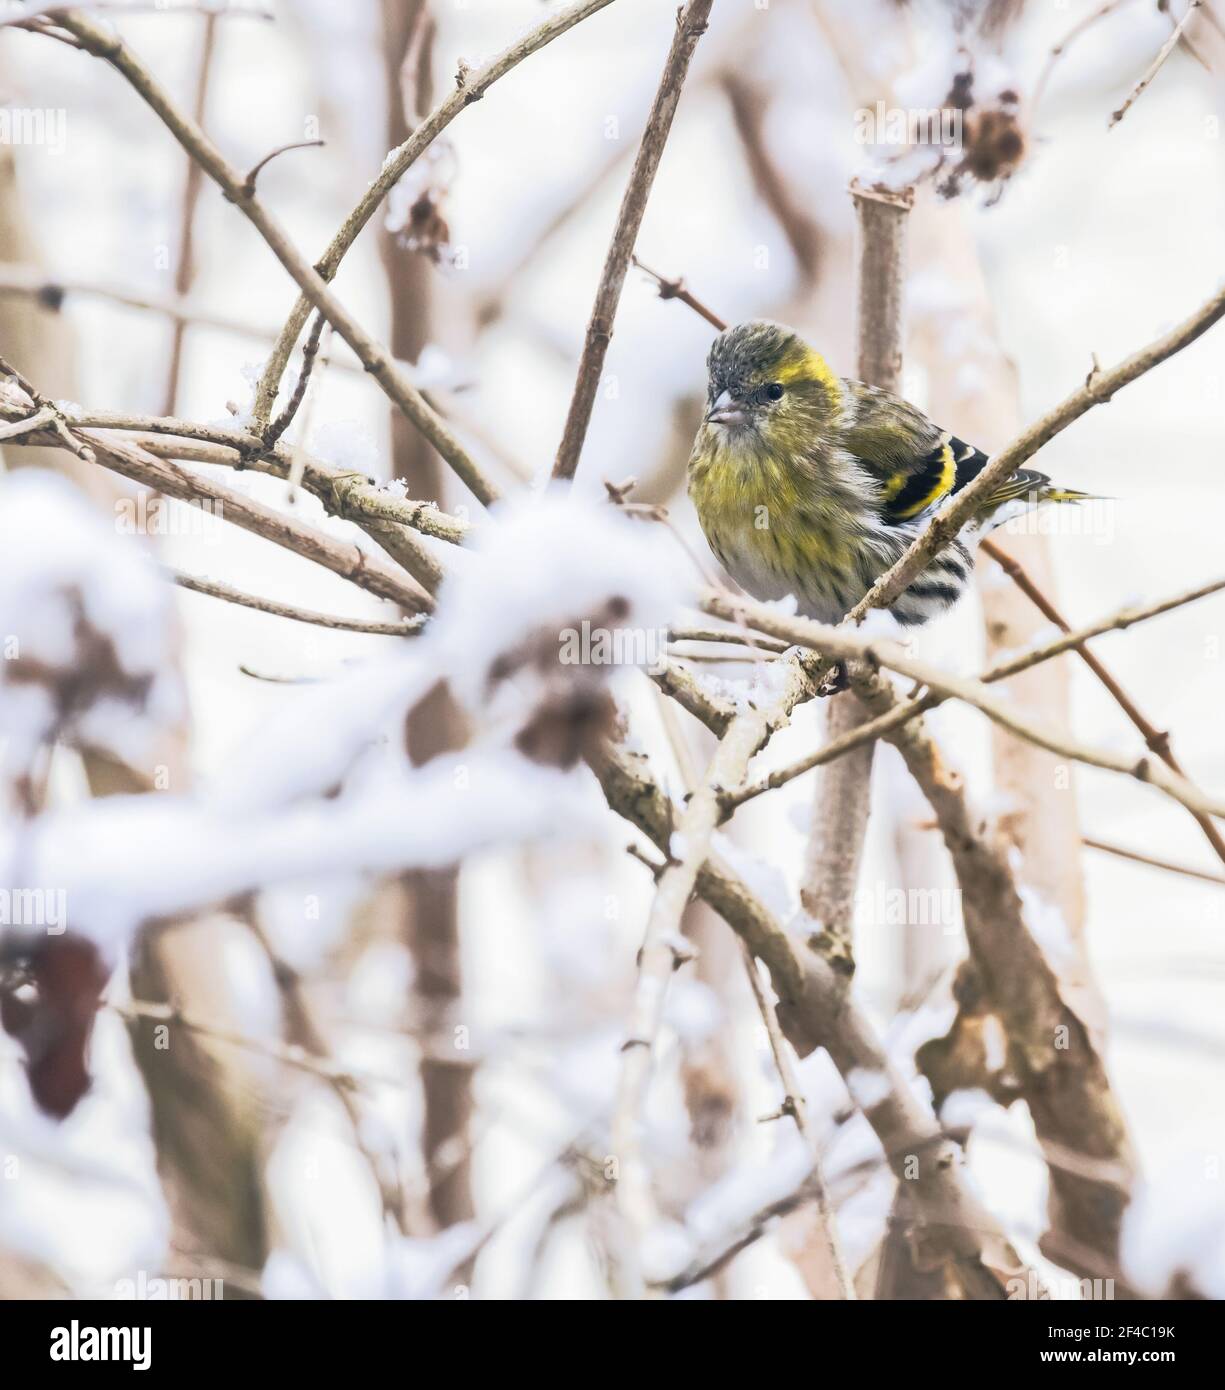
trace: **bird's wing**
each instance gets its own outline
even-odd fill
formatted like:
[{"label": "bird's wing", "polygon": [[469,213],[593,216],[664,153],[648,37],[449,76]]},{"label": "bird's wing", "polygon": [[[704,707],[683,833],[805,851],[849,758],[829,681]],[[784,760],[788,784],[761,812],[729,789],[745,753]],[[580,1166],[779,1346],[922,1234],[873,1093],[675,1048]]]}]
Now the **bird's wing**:
[{"label": "bird's wing", "polygon": [[[961,489],[980,473],[989,456],[947,431],[943,431],[916,408],[889,391],[848,380],[843,384],[850,406],[840,441],[881,484],[881,511],[886,520],[897,523],[911,519]],[[984,498],[982,511],[991,511],[1005,501],[1032,493],[1050,483],[1046,476],[1033,470],[1020,470]]]}]

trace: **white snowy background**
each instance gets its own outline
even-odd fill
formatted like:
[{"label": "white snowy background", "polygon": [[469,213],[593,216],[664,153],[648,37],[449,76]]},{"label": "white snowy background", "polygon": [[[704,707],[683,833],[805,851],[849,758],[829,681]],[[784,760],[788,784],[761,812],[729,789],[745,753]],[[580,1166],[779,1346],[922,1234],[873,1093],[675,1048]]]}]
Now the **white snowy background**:
[{"label": "white snowy background", "polygon": [[[326,1088],[295,1085],[267,1167],[280,1230],[264,1282],[269,1294],[438,1295],[471,1242],[493,1228],[476,1267],[474,1297],[605,1295],[580,1226],[566,1226],[541,1268],[530,1268],[541,1224],[566,1193],[556,1151],[606,1120],[651,883],[586,773],[568,779],[581,848],[550,843],[557,819],[528,812],[553,792],[524,778],[513,825],[464,826],[454,842],[515,840],[466,858],[460,885],[467,1020],[487,1062],[476,1079],[476,1226],[429,1243],[385,1240],[375,1191]],[[1155,6],[1132,2],[1099,24],[1055,68],[1025,165],[996,204],[965,195],[1003,346],[1017,366],[1023,420],[1034,417],[1082,381],[1094,353],[1107,364],[1143,344],[1206,298],[1224,275],[1225,147],[1220,131],[1221,82],[1179,51],[1117,130],[1106,120],[1169,33]],[[455,171],[445,212],[467,267],[440,272],[455,319],[428,364],[529,479],[545,475],[557,444],[608,233],[674,22],[673,0],[620,0],[508,76],[447,132]],[[886,7],[849,0],[716,0],[637,245],[645,262],[686,282],[726,319],[783,312],[795,275],[785,241],[751,185],[715,74],[742,49],[775,92],[766,137],[810,213],[845,248],[851,217],[846,182],[865,162],[827,44],[830,31],[864,48]],[[1224,1210],[1225,889],[1086,852],[1089,949],[1111,1016],[1110,1066],[1154,1197],[1132,1231],[1148,1278],[1167,1247],[1184,1255]],[[1225,331],[1220,328],[1058,437],[1039,462],[1066,484],[1117,498],[1106,537],[1053,536],[1059,604],[1075,623],[1213,576],[1219,570]],[[13,1043],[0,1038],[0,1244],[50,1263],[76,1292],[106,1292],[136,1269],[158,1270],[169,1238],[141,1087],[120,1019],[102,1012],[94,1043],[95,1089],[63,1126],[35,1114]],[[385,154],[377,6],[299,0],[275,5],[276,21],[225,19],[205,124],[236,166],[246,167],[317,117],[328,146],[289,154],[266,169],[259,188],[307,254],[322,248]],[[172,239],[184,168],[183,154],[118,77],[99,63],[31,35],[0,35],[4,103],[68,109],[64,152],[19,150],[20,179],[47,269],[66,278],[170,294],[161,252]],[[256,681],[239,671],[361,682],[389,640],[321,631],[167,588],[180,620],[195,769],[210,788],[260,786],[246,758],[321,688]],[[710,326],[630,272],[589,439],[578,486],[678,469],[700,391]],[[1218,598],[1099,644],[1102,653],[1202,786],[1225,788],[1225,604]],[[684,1157],[687,1121],[673,1078],[677,1052],[720,1030],[738,1059],[750,1117],[778,1100],[763,1033],[746,990],[723,1000],[683,973],[675,978],[651,1112],[653,1153],[670,1166]],[[157,316],[76,295],[68,300],[85,407],[157,410],[169,330]],[[214,312],[274,332],[296,291],[236,211],[207,185],[199,209],[196,299]],[[334,612],[369,613],[356,589],[278,548],[220,524],[162,541],[165,561],[263,595]],[[803,1175],[803,1153],[788,1128],[749,1125],[731,1178],[699,1198],[651,1254],[670,1267]],[[1189,817],[1149,789],[1084,769],[1075,777],[1084,833],[1220,872]],[[342,989],[337,1053],[352,1065],[411,1078],[411,1054],[393,1034],[412,965],[401,948],[385,944],[357,961]],[[1030,1257],[1043,1226],[1046,1172],[1018,1107],[979,1119],[968,1161],[985,1198]],[[387,402],[338,345],[312,389],[310,445],[327,459],[387,473]],[[302,970],[323,963],[361,886],[350,877],[275,874],[260,902],[271,935]],[[768,862],[774,903],[795,906],[811,786],[804,779],[750,807],[735,820],[736,853]],[[199,327],[188,334],[179,414],[214,421],[243,396],[267,341]],[[437,80],[501,47],[544,13],[538,0],[445,0],[438,5]],[[894,1020],[902,975],[898,928],[859,934],[857,987],[903,1058],[941,1019]],[[176,94],[188,99],[202,20],[197,14],[125,16],[122,31]],[[865,884],[896,882],[890,827],[926,813],[888,749],[878,756]],[[1006,50],[1013,83],[1028,93],[1050,47],[1090,4],[1030,3]],[[931,722],[984,807],[991,800],[989,733],[980,716],[948,705]],[[346,260],[336,290],[366,326],[386,334],[386,296],[375,236],[366,234]],[[735,1261],[727,1289],[739,1297],[805,1297],[797,1271],[768,1237]],[[1073,727],[1089,741],[1135,750],[1138,738],[1090,675],[1073,663]],[[965,672],[982,668],[981,622],[973,599],[918,639],[921,651]],[[822,302],[841,309],[795,325],[850,372],[849,261],[843,252]],[[879,1174],[842,1205],[843,1238],[858,1260],[879,1232],[890,1190]],[[357,533],[271,479],[226,474],[223,480],[347,537]],[[837,1197],[876,1141],[856,1121],[842,1126],[825,1160]],[[680,788],[645,680],[626,677],[639,731],[673,790]],[[846,1092],[820,1057],[802,1067],[824,1135]],[[770,748],[771,767],[815,746],[822,714],[814,704]],[[411,1082],[378,1091],[388,1131],[415,1134],[417,1094]],[[61,814],[86,813],[79,770],[64,756],[53,781]],[[606,164],[610,170],[577,215],[538,246],[554,215]],[[470,307],[512,273],[501,317],[475,334]],[[542,578],[579,562],[559,537],[532,546]],[[251,985],[251,1031],[266,1034],[277,1000],[265,982]],[[700,549],[703,543],[682,491],[672,513]],[[916,267],[915,294],[957,296]],[[318,922],[302,920],[305,895],[327,905]],[[512,473],[489,455],[490,472],[510,491]],[[160,857],[143,837],[142,877]],[[219,824],[217,862],[232,853]]]}]

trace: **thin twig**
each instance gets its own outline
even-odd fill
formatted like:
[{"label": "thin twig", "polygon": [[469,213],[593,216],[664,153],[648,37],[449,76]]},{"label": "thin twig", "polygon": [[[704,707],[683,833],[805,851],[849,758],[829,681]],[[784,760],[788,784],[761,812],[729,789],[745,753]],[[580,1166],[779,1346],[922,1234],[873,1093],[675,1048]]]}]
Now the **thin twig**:
[{"label": "thin twig", "polygon": [[256,163],[247,174],[242,185],[244,194],[249,198],[254,195],[259,174],[267,164],[286,152],[306,148],[326,146],[326,141],[320,137],[286,143],[273,149]]},{"label": "thin twig", "polygon": [[787,644],[780,640],[753,633],[747,629],[675,627],[669,629],[667,634],[669,643],[683,642],[729,644],[748,647],[765,654],[783,654],[787,649]]},{"label": "thin twig", "polygon": [[144,290],[51,274],[38,267],[22,263],[4,262],[0,264],[0,294],[28,296],[50,311],[59,312],[66,297],[77,295],[100,299],[124,306],[164,315],[174,321],[182,321],[253,339],[270,340],[275,336],[275,330],[216,313],[200,302],[172,295],[163,296]]},{"label": "thin twig", "polygon": [[767,632],[820,652],[823,658],[858,659],[888,667],[950,697],[969,703],[1017,736],[1057,754],[1090,766],[1121,773],[1151,785],[1195,812],[1225,817],[1225,797],[1208,794],[1152,757],[1131,758],[1078,742],[1062,729],[1045,724],[1011,707],[1007,701],[993,696],[984,682],[950,673],[928,662],[917,659],[896,642],[858,638],[842,627],[835,628],[803,618],[787,616],[768,606],[710,591],[702,600],[703,611],[729,620],[750,621]]},{"label": "thin twig", "polygon": [[332,629],[375,635],[405,637],[420,634],[424,624],[423,617],[397,622],[382,622],[337,616],[248,594],[222,582],[191,575],[171,568],[168,572],[175,584],[182,588],[254,610],[300,622]]},{"label": "thin twig", "polygon": [[[978,677],[985,685],[1001,681],[1070,650],[1080,650],[1085,641],[1110,631],[1121,630],[1225,589],[1225,579],[1220,579],[1144,606],[1126,608],[1102,620],[1001,661]],[[729,805],[735,806],[784,784],[812,769],[841,755],[868,739],[881,737],[941,703],[948,697],[938,692],[931,692],[906,702],[858,729],[830,741],[819,750],[746,786],[728,797]]]},{"label": "thin twig", "polygon": [[119,37],[77,13],[65,14],[62,24],[79,39],[86,49],[116,69],[254,227],[312,304],[324,314],[389,398],[437,450],[478,500],[487,505],[496,500],[500,494],[446,423],[429,404],[388,350],[369,334],[331,292],[322,276],[299,252],[282,226],[256,197],[245,192],[244,177],[225,158],[196,122],[178,107],[146,67]]},{"label": "thin twig", "polygon": [[783,1112],[792,1117],[813,1158],[813,1168],[805,1184],[815,1200],[826,1255],[843,1299],[854,1300],[856,1296],[854,1285],[847,1268],[837,1235],[836,1218],[830,1204],[818,1142],[807,1115],[807,1102],[794,1067],[788,1044],[783,1036],[774,1003],[767,997],[758,969],[757,960],[742,940],[740,946],[751,990],[766,1030],[772,1057],[783,1086]]},{"label": "thin twig", "polygon": [[681,279],[668,279],[644,264],[636,254],[630,257],[633,265],[643,272],[655,282],[658,288],[658,297],[663,300],[676,299],[690,307],[720,332],[726,329],[727,324],[715,314],[685,287],[685,282]]},{"label": "thin twig", "polygon": [[623,198],[602,271],[586,333],[584,346],[563,434],[553,468],[553,477],[568,480],[574,477],[592,413],[622,289],[646,205],[671,127],[690,62],[699,37],[705,32],[713,0],[690,0],[678,15],[676,30]]},{"label": "thin twig", "polygon": [[[1182,774],[1183,770],[1173,754],[1168,731],[1158,731],[1143,715],[1118,682],[1095,655],[1080,641],[1071,645],[1106,689],[1144,739],[1147,747],[1176,772]],[[1067,634],[1070,630],[1069,624],[1034,582],[1021,564],[990,539],[984,539],[979,548],[997,562],[1047,619]],[[1215,825],[1205,816],[1196,813],[1196,819],[1218,858],[1225,862],[1225,840]],[[1222,585],[1215,583],[1197,589],[1173,602],[1143,612],[1142,616],[1150,616],[1215,591]],[[1119,621],[1114,625],[1124,627],[1141,618],[1131,617],[1129,621]]]},{"label": "thin twig", "polygon": [[1051,49],[1034,88],[1029,104],[1030,123],[1033,123],[1057,61],[1080,35],[1118,8],[1126,0],[1106,0],[1094,12],[1081,18]]},{"label": "thin twig", "polygon": [[1187,8],[1164,43],[1150,66],[1119,108],[1113,112],[1108,123],[1108,129],[1113,129],[1123,118],[1134,103],[1152,82],[1178,43],[1190,19],[1202,5],[1203,0],[1188,0]]},{"label": "thin twig", "polygon": [[325,322],[324,316],[317,312],[303,350],[301,369],[290,399],[282,411],[268,426],[262,436],[265,447],[270,448],[275,445],[293,420],[305,397],[311,374],[316,358]]},{"label": "thin twig", "polygon": [[[331,281],[349,248],[396,184],[423,153],[465,108],[484,97],[489,88],[523,61],[585,19],[611,4],[614,0],[580,0],[548,18],[479,68],[467,69],[455,87],[415,129],[403,143],[387,155],[380,170],[342,224],[317,264],[322,280]],[[277,340],[256,390],[254,410],[256,421],[268,420],[279,385],[313,302],[304,294],[298,301]]]},{"label": "thin twig", "polygon": [[872,608],[888,608],[936,555],[970,522],[992,491],[1059,433],[1092,408],[1109,400],[1113,394],[1182,350],[1225,316],[1225,287],[1220,289],[1188,318],[1166,334],[1107,370],[1095,366],[1082,386],[1032,424],[987,463],[977,477],[951,496],[897,562],[877,580],[848,615],[847,622],[859,623]]},{"label": "thin twig", "polygon": [[[178,246],[175,263],[175,294],[182,299],[190,290],[195,271],[194,236],[196,213],[203,180],[203,172],[197,161],[188,157],[179,218]],[[205,17],[203,37],[200,49],[193,106],[193,118],[200,126],[204,123],[216,49],[217,16],[210,14]],[[177,318],[172,324],[170,353],[163,399],[163,413],[172,414],[176,407],[187,323]]]},{"label": "thin twig", "polygon": [[1162,859],[1104,841],[1088,837],[1082,837],[1082,842],[1085,846],[1110,855],[1187,877],[1225,887],[1225,875],[1211,873]]},{"label": "thin twig", "polygon": [[[23,374],[6,360],[0,356],[0,373],[12,379],[28,397],[36,408],[34,415],[43,417],[46,427],[57,437],[57,441],[85,462],[94,462],[93,450],[71,428],[62,409],[41,394]],[[25,438],[37,428],[32,422],[34,417],[22,413],[17,422],[25,427],[11,438]]]}]

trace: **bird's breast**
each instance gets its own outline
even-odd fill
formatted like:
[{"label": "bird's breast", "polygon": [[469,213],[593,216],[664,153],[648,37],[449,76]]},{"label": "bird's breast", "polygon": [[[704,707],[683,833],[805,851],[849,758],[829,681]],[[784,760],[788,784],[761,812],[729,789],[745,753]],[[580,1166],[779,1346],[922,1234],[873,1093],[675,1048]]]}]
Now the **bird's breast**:
[{"label": "bird's breast", "polygon": [[848,513],[794,466],[778,466],[768,459],[733,462],[718,454],[691,464],[689,490],[710,547],[732,578],[754,597],[767,601],[795,594],[806,614],[830,622],[841,616],[857,595],[861,567],[857,551],[859,527]]}]

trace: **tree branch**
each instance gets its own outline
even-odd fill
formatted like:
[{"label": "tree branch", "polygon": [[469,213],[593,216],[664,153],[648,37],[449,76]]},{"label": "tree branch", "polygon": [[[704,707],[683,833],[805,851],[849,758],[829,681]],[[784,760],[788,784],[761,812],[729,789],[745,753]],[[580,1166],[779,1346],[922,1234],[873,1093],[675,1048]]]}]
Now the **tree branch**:
[{"label": "tree branch", "polygon": [[184,589],[272,615],[332,629],[368,634],[404,637],[417,635],[423,628],[423,617],[401,622],[381,622],[333,615],[247,594],[225,583],[191,575],[172,569],[167,571],[175,584]]},{"label": "tree branch", "polygon": [[[984,834],[977,818],[970,813],[960,778],[948,768],[920,722],[910,721],[889,736],[935,812],[962,891],[963,918],[972,961],[992,1012],[999,1017],[1008,1038],[1008,1063],[1030,1111],[1039,1141],[1131,1173],[1133,1162],[1125,1126],[1093,1033],[1066,1001],[1059,977],[1029,928],[1002,840]],[[1072,1269],[1083,1268],[1075,1253],[1080,1246],[1116,1262],[1123,1213],[1129,1197],[1126,1184],[1099,1182],[1051,1162],[1052,1213],[1043,1253]],[[897,694],[887,680],[872,672],[852,680],[856,690],[875,713],[884,713],[897,702]]]},{"label": "tree branch", "polygon": [[[779,1019],[787,1038],[802,1056],[823,1045],[844,1077],[859,1071],[881,1076],[882,1099],[863,1110],[896,1174],[910,1185],[922,1221],[927,1254],[950,1263],[969,1298],[1002,1299],[1001,1272],[1025,1274],[1002,1229],[963,1182],[959,1150],[942,1132],[931,1111],[899,1075],[866,1018],[849,997],[843,980],[818,956],[789,934],[716,854],[700,867],[696,889],[768,968],[779,1001]],[[645,758],[609,742],[592,763],[612,809],[635,825],[667,855],[677,812],[646,769]]]},{"label": "tree branch", "polygon": [[[1126,608],[1106,618],[1000,662],[979,675],[983,684],[996,683],[1071,650],[1081,651],[1086,640],[1113,630],[1124,630],[1135,624],[1165,613],[1225,589],[1225,579],[1219,579],[1147,605]],[[907,721],[943,703],[947,696],[939,692],[928,693],[901,703],[894,709],[835,739],[830,740],[814,753],[748,784],[728,798],[729,805],[737,806],[842,755],[869,739],[882,737]]]},{"label": "tree branch", "polygon": [[[874,742],[865,738],[855,745],[844,744],[843,756],[828,765],[814,786],[810,828],[801,887],[801,905],[816,929],[812,944],[840,971],[849,975],[854,969],[852,929],[854,899],[869,814]],[[881,198],[853,186],[852,191],[858,229],[857,286],[857,368],[860,379],[889,391],[899,390],[903,347],[903,288],[906,230],[910,205],[909,197]],[[827,734],[834,740],[848,736],[869,722],[869,715],[852,692],[833,699],[827,713]]]},{"label": "tree branch", "polygon": [[[1118,682],[1095,655],[1084,646],[1082,641],[1073,645],[1079,656],[1110,693],[1129,720],[1144,738],[1147,747],[1179,774],[1183,771],[1172,751],[1169,732],[1158,731],[1143,715]],[[980,549],[997,562],[1047,619],[1066,633],[1070,631],[1068,623],[1015,559],[988,538],[980,542]],[[1218,857],[1225,863],[1225,840],[1212,822],[1206,816],[1196,813],[1195,818]],[[1220,584],[1210,584],[1172,603],[1156,607],[1152,612],[1165,612],[1169,608],[1216,590]],[[1128,621],[1117,621],[1113,626],[1126,627],[1139,618],[1131,616]]]},{"label": "tree branch", "polygon": [[667,140],[694,49],[707,24],[713,0],[690,0],[678,16],[676,31],[618,215],[593,306],[566,423],[553,468],[554,478],[573,479],[590,420],[624,281],[655,175]]},{"label": "tree branch", "polygon": [[783,1035],[774,1003],[767,996],[758,970],[757,961],[744,943],[740,942],[750,986],[767,1034],[771,1052],[784,1092],[782,1112],[791,1116],[812,1155],[813,1167],[802,1189],[813,1197],[817,1211],[824,1257],[837,1284],[842,1299],[853,1300],[857,1297],[837,1236],[836,1217],[830,1204],[818,1140],[807,1115],[807,1103]]},{"label": "tree branch", "polygon": [[1123,118],[1134,103],[1151,83],[1179,42],[1191,18],[1202,5],[1203,0],[1188,0],[1187,8],[1162,46],[1154,60],[1120,107],[1113,112],[1108,123],[1108,129],[1113,129]]},{"label": "tree branch", "polygon": [[660,876],[639,955],[639,970],[612,1122],[612,1144],[618,1162],[617,1201],[637,1244],[641,1244],[655,1220],[649,1174],[641,1151],[640,1128],[652,1070],[654,1042],[661,1022],[668,981],[676,964],[681,918],[709,852],[711,838],[721,819],[723,791],[741,783],[749,761],[777,722],[785,722],[793,705],[803,697],[808,682],[799,663],[792,661],[783,688],[772,706],[733,717],[664,850],[669,858]]},{"label": "tree branch", "polygon": [[751,622],[768,633],[820,651],[823,657],[862,658],[873,665],[880,664],[945,694],[966,701],[1015,734],[1056,754],[1102,769],[1119,772],[1152,785],[1195,812],[1225,817],[1225,798],[1206,794],[1190,781],[1147,756],[1136,760],[1076,742],[1069,734],[1012,710],[1006,701],[993,697],[981,681],[948,673],[930,663],[913,658],[905,649],[890,641],[858,639],[842,627],[835,628],[779,613],[767,606],[709,591],[700,606],[713,616]]},{"label": "tree branch", "polygon": [[1113,394],[1186,347],[1225,316],[1225,286],[1178,326],[1107,371],[1094,366],[1084,385],[1026,429],[988,463],[974,480],[950,497],[898,561],[882,575],[848,615],[848,620],[859,623],[871,608],[887,608],[928,563],[971,520],[986,497],[1056,435],[1095,406],[1109,400]]},{"label": "tree branch", "polygon": [[[453,89],[399,147],[388,154],[379,172],[343,223],[316,266],[323,280],[331,281],[346,253],[393,187],[432,143],[466,107],[481,99],[492,85],[527,58],[582,21],[611,4],[613,0],[582,0],[551,16],[479,68],[462,70]],[[313,302],[304,294],[298,301],[279,336],[256,389],[254,411],[257,425],[269,420],[278,387]]]},{"label": "tree branch", "polygon": [[487,505],[498,499],[498,492],[447,425],[414,386],[392,355],[367,332],[329,290],[323,278],[297,250],[280,224],[245,186],[245,176],[230,164],[192,118],[178,108],[148,70],[121,39],[78,13],[66,14],[61,22],[85,48],[119,72],[252,225],[308,298],[348,344],[385,393],[443,457],[478,500]]},{"label": "tree branch", "polygon": [[[339,541],[319,530],[169,460],[159,459],[135,442],[82,429],[59,420],[60,430],[51,425],[23,436],[22,442],[85,452],[91,461],[170,497],[187,502],[205,501],[213,504],[212,514],[303,556],[382,598],[398,603],[410,613],[432,612],[434,598],[401,569],[353,544]],[[0,419],[23,418],[30,408],[13,397],[10,389],[0,389]]]}]

